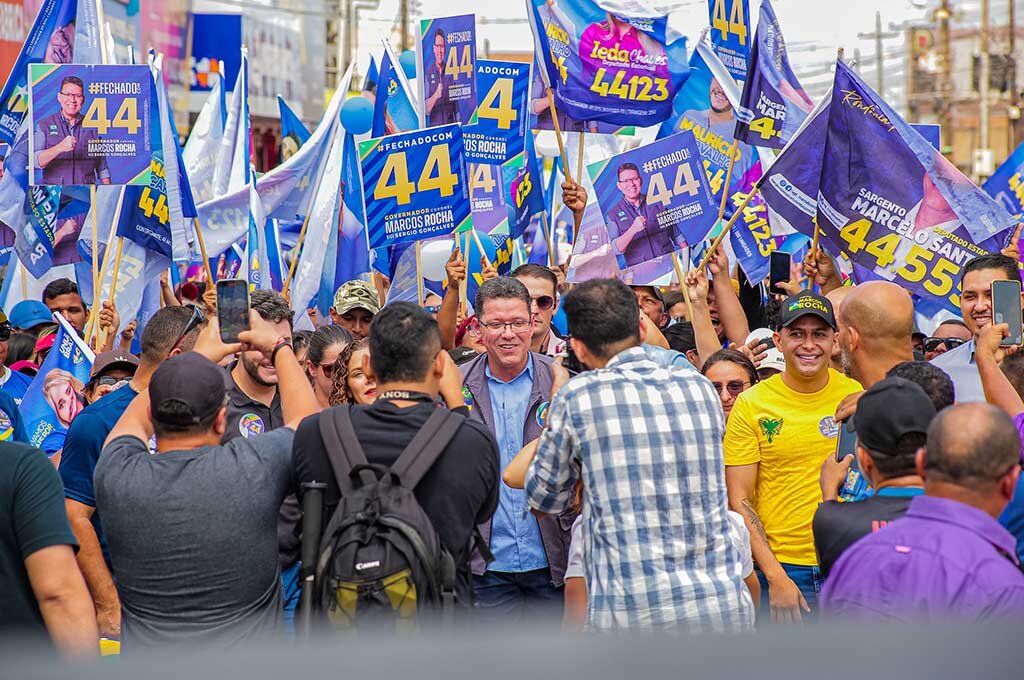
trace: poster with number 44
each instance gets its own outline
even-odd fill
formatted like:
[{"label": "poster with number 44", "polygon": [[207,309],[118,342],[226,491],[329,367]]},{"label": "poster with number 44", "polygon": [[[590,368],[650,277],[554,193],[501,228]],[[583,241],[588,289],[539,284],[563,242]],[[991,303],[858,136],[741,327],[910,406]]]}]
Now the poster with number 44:
[{"label": "poster with number 44", "polygon": [[144,65],[72,65],[30,64],[29,71],[31,185],[149,185],[154,142],[159,145],[158,129],[152,125],[153,82],[149,67]]}]

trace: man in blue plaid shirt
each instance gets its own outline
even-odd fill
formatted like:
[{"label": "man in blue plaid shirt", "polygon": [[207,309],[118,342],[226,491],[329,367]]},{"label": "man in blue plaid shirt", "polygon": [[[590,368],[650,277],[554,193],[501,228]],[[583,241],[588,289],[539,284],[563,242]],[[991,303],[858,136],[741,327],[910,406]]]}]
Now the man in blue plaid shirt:
[{"label": "man in blue plaid shirt", "polygon": [[710,383],[672,352],[642,344],[647,332],[641,324],[635,296],[625,284],[613,279],[594,279],[575,287],[563,300],[573,351],[590,370],[572,379],[553,399],[537,453],[525,478],[529,505],[548,514],[567,508],[574,483],[582,477],[584,490],[583,519],[585,573],[588,592],[588,627],[600,630],[632,628],[676,629],[682,631],[739,631],[753,628],[754,604],[743,582],[740,556],[730,541],[722,443],[725,423],[718,397]]}]

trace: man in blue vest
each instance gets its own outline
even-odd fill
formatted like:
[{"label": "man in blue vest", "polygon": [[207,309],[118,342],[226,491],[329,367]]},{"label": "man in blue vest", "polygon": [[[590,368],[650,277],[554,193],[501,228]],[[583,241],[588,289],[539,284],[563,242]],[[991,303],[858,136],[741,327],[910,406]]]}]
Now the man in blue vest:
[{"label": "man in blue vest", "polygon": [[61,107],[60,111],[39,121],[35,130],[35,167],[42,169],[42,183],[49,185],[75,185],[110,184],[111,179],[105,156],[101,155],[92,158],[89,153],[89,142],[100,139],[95,128],[83,126],[82,110],[85,100],[85,87],[81,79],[75,76],[67,76],[63,80],[57,97]]}]

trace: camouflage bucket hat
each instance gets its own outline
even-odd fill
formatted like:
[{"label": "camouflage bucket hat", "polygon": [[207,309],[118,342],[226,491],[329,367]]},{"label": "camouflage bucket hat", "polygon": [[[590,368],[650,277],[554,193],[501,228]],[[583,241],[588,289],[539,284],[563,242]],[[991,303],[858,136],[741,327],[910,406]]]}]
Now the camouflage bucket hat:
[{"label": "camouflage bucket hat", "polygon": [[381,308],[378,292],[370,283],[360,280],[351,280],[341,285],[335,293],[333,303],[333,309],[336,314],[341,315],[353,309],[362,308],[374,314],[378,313]]}]

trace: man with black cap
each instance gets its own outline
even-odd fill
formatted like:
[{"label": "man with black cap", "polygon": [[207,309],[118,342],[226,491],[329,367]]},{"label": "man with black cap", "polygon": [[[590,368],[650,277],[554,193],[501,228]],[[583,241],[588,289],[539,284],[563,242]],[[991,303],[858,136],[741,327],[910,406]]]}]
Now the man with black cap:
[{"label": "man with black cap", "polygon": [[839,427],[834,418],[836,406],[846,396],[861,389],[859,384],[829,367],[837,328],[832,302],[808,291],[787,298],[780,308],[780,328],[772,339],[785,358],[786,370],[759,383],[738,396],[728,421],[724,443],[727,484],[731,509],[743,515],[751,534],[751,547],[773,622],[800,622],[803,612],[810,613],[821,584],[810,520],[822,498],[818,480],[821,462],[834,452]]},{"label": "man with black cap", "polygon": [[[862,537],[877,530],[905,514],[912,498],[924,493],[923,481],[915,469],[915,455],[924,446],[928,428],[936,413],[934,406],[923,389],[908,380],[892,377],[876,383],[860,398],[854,426],[857,436],[856,460],[859,468],[874,490],[874,495],[862,501],[841,503],[836,499],[836,489],[823,489],[824,502],[814,515],[813,528],[815,544],[823,577],[827,576],[833,564],[847,548]],[[848,469],[853,456],[848,456],[844,461]]]},{"label": "man with black cap", "polygon": [[[293,430],[300,420],[320,409],[286,336],[251,309],[249,330],[238,334],[243,345],[223,345],[215,318],[201,335],[194,351],[167,360],[154,372],[148,389],[135,399],[109,435],[95,474],[97,506],[102,513],[123,614],[123,639],[126,645],[149,647],[169,643],[234,643],[275,632],[281,617],[276,521],[281,504],[292,483],[291,455]],[[238,437],[225,444],[220,443],[228,425],[227,396],[223,375],[216,363],[235,351],[262,351],[278,373],[285,427],[253,437]],[[155,433],[156,454],[151,456],[147,441]]]},{"label": "man with black cap", "polygon": [[[94,488],[94,474],[106,437],[136,396],[147,389],[151,377],[164,360],[192,349],[196,342],[203,316],[191,307],[163,307],[151,317],[141,333],[141,361],[137,361],[129,382],[104,398],[89,405],[76,416],[68,430],[59,466],[59,472],[63,483],[67,516],[79,546],[76,557],[96,607],[97,620],[101,636],[117,638],[120,634],[121,607],[111,574],[110,560]],[[98,356],[95,365],[101,368],[93,374],[93,380],[119,366],[129,368],[131,361],[112,352]]]}]

